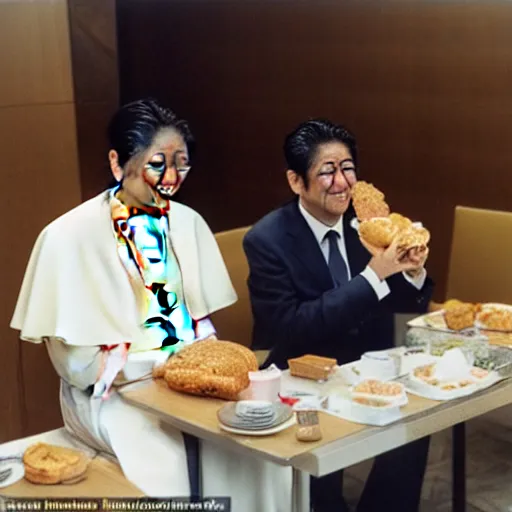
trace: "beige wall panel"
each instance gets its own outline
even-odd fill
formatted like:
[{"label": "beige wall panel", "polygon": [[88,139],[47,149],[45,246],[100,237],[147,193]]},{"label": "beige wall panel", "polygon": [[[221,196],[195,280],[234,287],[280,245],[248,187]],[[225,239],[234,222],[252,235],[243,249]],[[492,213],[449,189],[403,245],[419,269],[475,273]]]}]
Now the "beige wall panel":
[{"label": "beige wall panel", "polygon": [[76,150],[74,105],[70,104],[5,108],[0,108],[0,171],[4,185],[0,203],[0,215],[3,222],[2,247],[0,254],[0,266],[3,270],[0,310],[0,373],[4,382],[8,384],[0,396],[0,442],[29,433],[33,433],[60,424],[60,417],[57,392],[57,380],[44,352],[34,347],[23,347],[23,366],[19,364],[21,351],[17,339],[17,333],[8,328],[31,249],[40,230],[49,222],[80,202],[80,192]]},{"label": "beige wall panel", "polygon": [[58,103],[73,101],[73,88],[71,71],[67,0],[39,0],[35,1],[19,0],[17,1],[0,1],[0,106],[23,105],[37,103]]}]

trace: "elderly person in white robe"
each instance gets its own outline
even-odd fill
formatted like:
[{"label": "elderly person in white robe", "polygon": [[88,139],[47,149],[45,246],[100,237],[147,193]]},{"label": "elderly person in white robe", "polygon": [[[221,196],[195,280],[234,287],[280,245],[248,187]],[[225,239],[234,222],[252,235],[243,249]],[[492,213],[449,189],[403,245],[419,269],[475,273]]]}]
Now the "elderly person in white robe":
[{"label": "elderly person in white robe", "polygon": [[[52,362],[61,379],[61,407],[66,429],[90,446],[117,458],[127,478],[149,496],[189,496],[198,483],[189,479],[186,444],[180,431],[160,424],[155,418],[125,403],[114,389],[116,384],[146,375],[156,363],[162,362],[183,346],[216,334],[208,315],[235,302],[236,296],[214,237],[202,217],[190,208],[171,200],[190,171],[189,155],[193,142],[187,123],[152,100],[140,100],[121,107],[109,125],[110,146],[109,163],[117,185],[58,218],[42,231],[32,252],[11,326],[21,331],[21,339],[37,343],[45,342]],[[241,457],[204,442],[201,447],[202,488],[205,496],[231,496],[233,512],[267,511],[286,512],[290,509],[291,477],[289,470],[255,459]]]}]

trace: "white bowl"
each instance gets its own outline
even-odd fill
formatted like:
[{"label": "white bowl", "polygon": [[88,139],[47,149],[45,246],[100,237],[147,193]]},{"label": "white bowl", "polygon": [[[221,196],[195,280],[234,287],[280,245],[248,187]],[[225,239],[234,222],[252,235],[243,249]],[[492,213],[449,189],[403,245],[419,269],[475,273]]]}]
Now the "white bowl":
[{"label": "white bowl", "polygon": [[363,354],[358,365],[358,369],[363,379],[373,378],[380,380],[390,380],[396,378],[399,373],[399,358],[390,356],[384,352],[368,352]]}]

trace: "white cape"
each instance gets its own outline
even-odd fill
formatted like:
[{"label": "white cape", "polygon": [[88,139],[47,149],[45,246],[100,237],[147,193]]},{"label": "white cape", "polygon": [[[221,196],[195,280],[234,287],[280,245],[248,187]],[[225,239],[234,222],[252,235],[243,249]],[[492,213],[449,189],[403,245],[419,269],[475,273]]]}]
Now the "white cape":
[{"label": "white cape", "polygon": [[[144,333],[135,294],[126,271],[118,255],[114,230],[110,210],[108,191],[84,203],[55,220],[42,231],[37,240],[30,258],[12,322],[11,327],[21,331],[20,337],[24,340],[39,343],[50,337],[55,337],[70,345],[87,346],[132,342],[131,351],[152,349]],[[169,215],[170,241],[180,266],[186,305],[192,317],[198,320],[234,303],[237,298],[215,239],[204,219],[195,211],[179,203],[171,202]]]}]

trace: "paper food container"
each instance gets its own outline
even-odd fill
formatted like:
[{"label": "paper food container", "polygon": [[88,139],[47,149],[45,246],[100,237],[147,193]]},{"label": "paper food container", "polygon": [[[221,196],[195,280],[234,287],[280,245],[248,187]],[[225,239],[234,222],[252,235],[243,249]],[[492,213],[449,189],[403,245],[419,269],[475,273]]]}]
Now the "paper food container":
[{"label": "paper food container", "polygon": [[469,395],[476,391],[478,387],[474,380],[469,379],[449,380],[436,382],[434,378],[432,382],[428,382],[411,374],[409,377],[408,389],[411,391],[415,391],[422,396],[435,400],[449,400],[458,398]]},{"label": "paper food container", "polygon": [[[363,381],[356,386],[350,387],[350,397],[354,403],[359,404],[366,401],[373,402],[378,402],[377,408],[381,408],[383,403],[394,405],[399,407],[407,404],[408,400],[405,387],[402,383],[390,382],[389,383],[376,381],[370,379],[370,380]],[[363,391],[364,388],[373,388],[371,387],[381,388],[385,393]],[[372,383],[377,384],[372,386]]]},{"label": "paper food container", "polygon": [[328,401],[328,412],[352,422],[363,424],[380,426],[388,424],[401,418],[402,416],[400,409],[400,405],[387,401],[376,398],[370,399],[356,398],[355,400],[350,397],[342,395],[334,394],[329,396]]},{"label": "paper food container", "polygon": [[476,391],[484,383],[488,383],[492,375],[485,370],[473,367],[469,364],[465,355],[459,348],[449,350],[434,363],[416,368],[409,375],[409,387],[420,392],[425,396],[432,399],[447,400],[468,395]]}]

